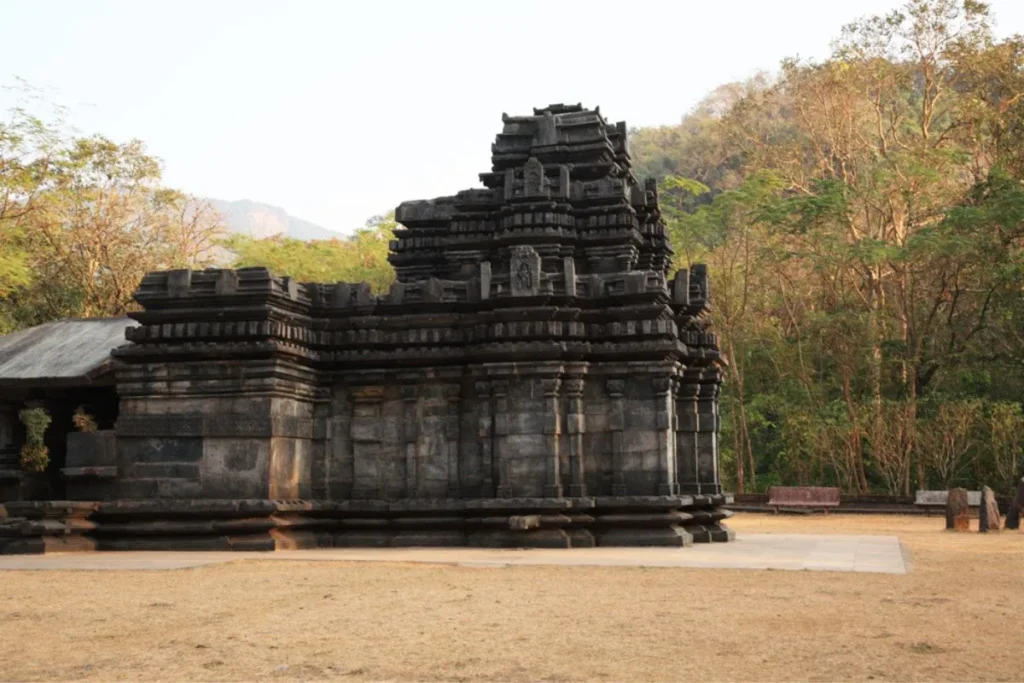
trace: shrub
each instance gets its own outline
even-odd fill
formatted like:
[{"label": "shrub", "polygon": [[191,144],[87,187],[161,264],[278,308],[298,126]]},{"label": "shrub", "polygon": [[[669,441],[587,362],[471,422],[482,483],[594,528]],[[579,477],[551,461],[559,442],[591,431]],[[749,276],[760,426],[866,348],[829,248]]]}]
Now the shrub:
[{"label": "shrub", "polygon": [[75,411],[72,417],[72,421],[77,430],[84,432],[97,432],[98,426],[93,416],[86,412],[81,405]]},{"label": "shrub", "polygon": [[22,468],[29,472],[44,472],[49,463],[48,449],[43,442],[45,432],[52,420],[49,414],[44,408],[26,408],[19,412],[19,417],[26,429],[26,442],[21,449],[20,454]]}]

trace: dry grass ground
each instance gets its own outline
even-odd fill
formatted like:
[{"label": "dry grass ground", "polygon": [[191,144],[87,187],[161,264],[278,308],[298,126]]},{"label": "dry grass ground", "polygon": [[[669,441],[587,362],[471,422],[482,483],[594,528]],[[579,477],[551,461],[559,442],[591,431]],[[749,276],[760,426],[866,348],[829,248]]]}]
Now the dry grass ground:
[{"label": "dry grass ground", "polygon": [[1022,680],[1024,676],[1022,597],[1024,593],[1024,533],[960,534],[942,532],[942,518],[736,515],[733,527],[748,532],[896,534],[912,554],[913,571],[908,575],[736,570],[542,567],[478,568],[321,562],[245,562],[174,571],[98,572],[5,572],[0,575],[0,678],[7,680],[413,680],[950,680]]}]

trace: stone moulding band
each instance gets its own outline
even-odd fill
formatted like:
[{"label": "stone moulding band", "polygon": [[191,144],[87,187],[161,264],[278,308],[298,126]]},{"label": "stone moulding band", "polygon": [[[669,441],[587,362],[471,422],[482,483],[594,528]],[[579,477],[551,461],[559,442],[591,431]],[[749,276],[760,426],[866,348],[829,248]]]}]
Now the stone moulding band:
[{"label": "stone moulding band", "polygon": [[732,514],[718,507],[730,501],[724,495],[662,497],[561,498],[394,501],[148,500],[96,502],[74,501],[17,502],[7,504],[7,517],[0,525],[0,553],[40,553],[67,550],[265,550],[361,546],[590,547],[605,545],[684,547],[695,542],[718,542],[731,540],[733,534],[720,523]]}]

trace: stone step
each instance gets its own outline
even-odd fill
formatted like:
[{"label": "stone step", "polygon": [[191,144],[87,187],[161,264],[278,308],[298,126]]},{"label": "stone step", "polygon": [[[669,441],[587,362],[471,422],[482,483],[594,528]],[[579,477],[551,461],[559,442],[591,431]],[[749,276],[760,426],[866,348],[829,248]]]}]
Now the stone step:
[{"label": "stone step", "polygon": [[187,499],[201,497],[201,485],[198,480],[179,478],[131,478],[122,480],[119,485],[119,497],[126,499],[171,498]]},{"label": "stone step", "polygon": [[134,477],[140,479],[177,478],[198,480],[200,476],[198,463],[190,462],[149,462],[145,463],[136,463],[132,470]]}]

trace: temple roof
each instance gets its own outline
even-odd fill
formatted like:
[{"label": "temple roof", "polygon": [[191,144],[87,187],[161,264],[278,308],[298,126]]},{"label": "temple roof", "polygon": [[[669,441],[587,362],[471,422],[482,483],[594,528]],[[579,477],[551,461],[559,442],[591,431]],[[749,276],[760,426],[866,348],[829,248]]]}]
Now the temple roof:
[{"label": "temple roof", "polygon": [[552,104],[522,116],[502,115],[502,128],[491,146],[491,169],[479,175],[484,186],[433,199],[404,202],[396,210],[397,228],[388,258],[401,285],[433,279],[466,280],[485,263],[491,268],[492,280],[501,291],[507,291],[509,249],[526,244],[542,253],[543,275],[552,277],[562,270],[565,258],[573,259],[575,272],[582,276],[647,270],[668,278],[672,254],[658,204],[657,184],[649,179],[641,184],[632,172],[625,122],[609,123],[597,107],[589,110],[581,105]]},{"label": "temple roof", "polygon": [[113,378],[109,376],[112,365],[111,350],[125,343],[125,328],[138,326],[136,322],[126,317],[113,318],[71,319],[52,322],[0,336],[0,386],[81,386],[105,382]]}]

